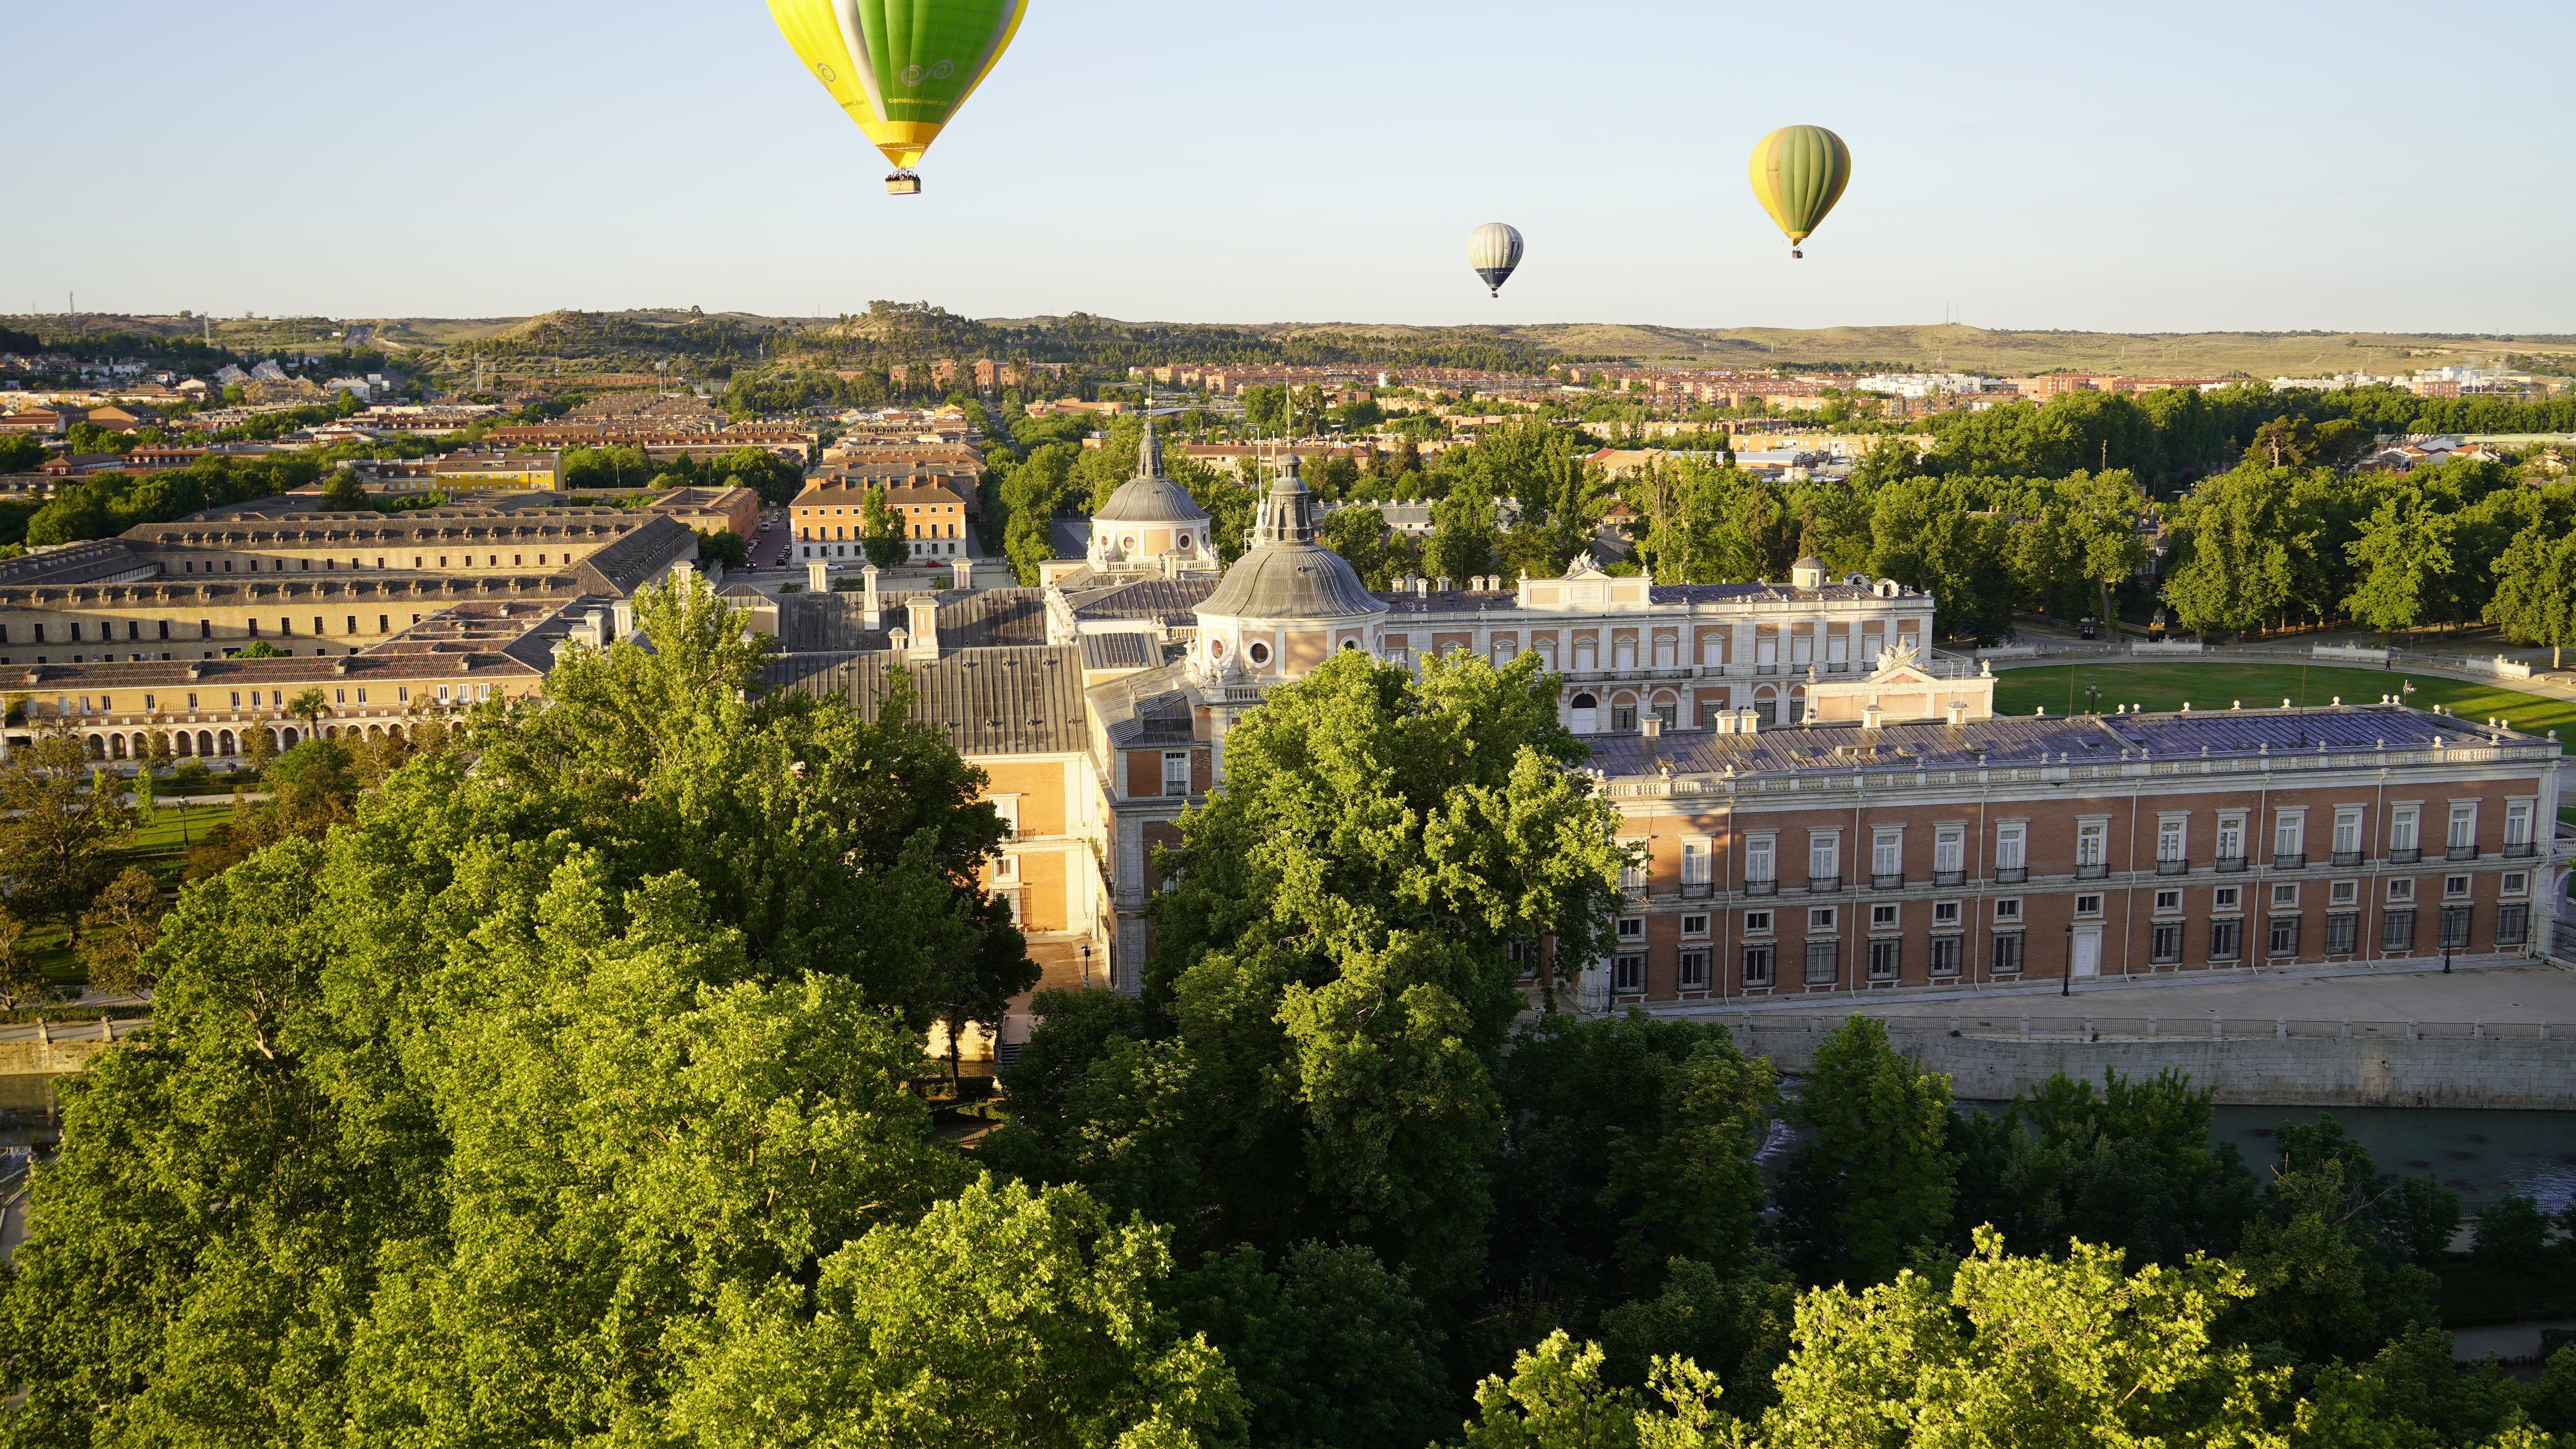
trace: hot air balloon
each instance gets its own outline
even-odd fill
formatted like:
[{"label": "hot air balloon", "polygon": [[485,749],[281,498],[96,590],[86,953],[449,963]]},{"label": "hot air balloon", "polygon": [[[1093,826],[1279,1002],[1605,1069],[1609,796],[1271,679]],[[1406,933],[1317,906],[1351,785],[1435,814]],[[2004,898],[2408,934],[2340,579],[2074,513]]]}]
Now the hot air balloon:
[{"label": "hot air balloon", "polygon": [[1782,128],[1763,138],[1754,149],[1748,168],[1755,195],[1792,243],[1792,258],[1803,256],[1798,246],[1815,230],[1841,197],[1850,175],[1850,153],[1840,137],[1820,127],[1801,125]]},{"label": "hot air balloon", "polygon": [[1523,256],[1523,238],[1514,227],[1500,223],[1488,223],[1475,228],[1468,241],[1468,257],[1471,266],[1488,285],[1492,295],[1498,298],[1499,288],[1515,269]]},{"label": "hot air balloon", "polygon": [[918,194],[921,182],[911,169],[1009,45],[1025,13],[1028,0],[769,0],[770,12],[798,57],[898,170],[885,179],[888,194]]}]

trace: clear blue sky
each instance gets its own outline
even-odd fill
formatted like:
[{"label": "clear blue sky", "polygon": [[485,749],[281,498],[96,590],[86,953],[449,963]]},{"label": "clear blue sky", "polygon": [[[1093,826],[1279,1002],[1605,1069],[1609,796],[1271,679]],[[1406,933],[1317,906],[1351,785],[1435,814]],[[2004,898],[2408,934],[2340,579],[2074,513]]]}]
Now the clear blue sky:
[{"label": "clear blue sky", "polygon": [[[89,6],[24,7],[11,21],[13,133],[25,155],[0,258],[0,311],[82,309],[461,316],[667,305],[788,313],[858,311],[872,298],[926,299],[978,317],[1073,311],[1161,320],[1583,321],[1813,326],[1961,320],[1990,327],[2576,331],[2576,171],[2563,84],[2576,7],[2558,0],[2447,7],[2384,3],[1718,4],[1310,0],[1300,5],[1036,0],[1013,50],[927,158],[923,197],[884,197],[882,161],[796,65],[759,0],[162,4],[104,30]],[[1836,129],[1856,153],[1851,191],[1797,264],[1747,192],[1744,157],[1764,131],[1802,121]],[[1529,237],[1524,269],[1492,303],[1464,264],[1466,232],[1499,218]]]}]

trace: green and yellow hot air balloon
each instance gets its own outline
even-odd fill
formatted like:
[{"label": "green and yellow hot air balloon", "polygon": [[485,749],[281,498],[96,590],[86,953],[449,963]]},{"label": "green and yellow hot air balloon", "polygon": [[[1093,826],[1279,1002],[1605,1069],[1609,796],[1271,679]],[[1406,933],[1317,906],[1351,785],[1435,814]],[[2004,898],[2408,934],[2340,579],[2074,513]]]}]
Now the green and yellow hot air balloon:
[{"label": "green and yellow hot air balloon", "polygon": [[898,170],[886,180],[889,194],[918,194],[921,184],[911,169],[1008,47],[1025,13],[1028,0],[768,0],[773,17],[804,64]]},{"label": "green and yellow hot air balloon", "polygon": [[1817,126],[1799,125],[1775,130],[1755,146],[1749,165],[1750,182],[1758,199],[1791,242],[1793,258],[1803,256],[1799,246],[1815,230],[1842,195],[1850,175],[1850,154],[1844,142],[1832,132]]}]

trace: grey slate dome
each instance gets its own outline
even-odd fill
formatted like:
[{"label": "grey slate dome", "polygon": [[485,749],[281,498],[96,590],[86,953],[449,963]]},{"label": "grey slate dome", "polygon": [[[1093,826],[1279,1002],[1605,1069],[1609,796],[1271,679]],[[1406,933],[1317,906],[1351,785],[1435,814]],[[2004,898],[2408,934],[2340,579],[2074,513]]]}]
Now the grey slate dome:
[{"label": "grey slate dome", "polygon": [[1254,531],[1253,546],[1228,570],[1215,592],[1195,611],[1203,617],[1300,620],[1372,616],[1386,612],[1388,606],[1365,588],[1352,568],[1337,552],[1315,542],[1311,496],[1297,473],[1302,461],[1292,454],[1264,502]]},{"label": "grey slate dome", "polygon": [[1107,503],[1095,517],[1095,529],[1107,524],[1201,525],[1209,521],[1209,515],[1196,504],[1182,486],[1164,475],[1160,443],[1149,415],[1140,444],[1138,473],[1114,491]]}]

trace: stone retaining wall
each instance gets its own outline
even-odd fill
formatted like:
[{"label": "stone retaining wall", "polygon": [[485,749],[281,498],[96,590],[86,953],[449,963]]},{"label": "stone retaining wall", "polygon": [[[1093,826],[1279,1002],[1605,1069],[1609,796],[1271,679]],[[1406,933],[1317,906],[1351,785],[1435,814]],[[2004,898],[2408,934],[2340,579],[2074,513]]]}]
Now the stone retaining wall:
[{"label": "stone retaining wall", "polygon": [[[2246,1105],[2436,1107],[2564,1110],[2576,1107],[2576,1041],[2517,1039],[2334,1040],[2184,1037],[2109,1041],[1903,1031],[1890,1033],[1891,1044],[1927,1071],[1948,1074],[1955,1097],[1995,1101],[2034,1091],[2055,1073],[2098,1082],[2107,1066],[2130,1078],[2150,1077],[2168,1068],[2188,1074],[2196,1085],[2215,1089],[2217,1103]],[[1805,1070],[1822,1035],[1806,1025],[1729,1022],[1729,1029],[1746,1052],[1769,1056],[1784,1073]]]}]

